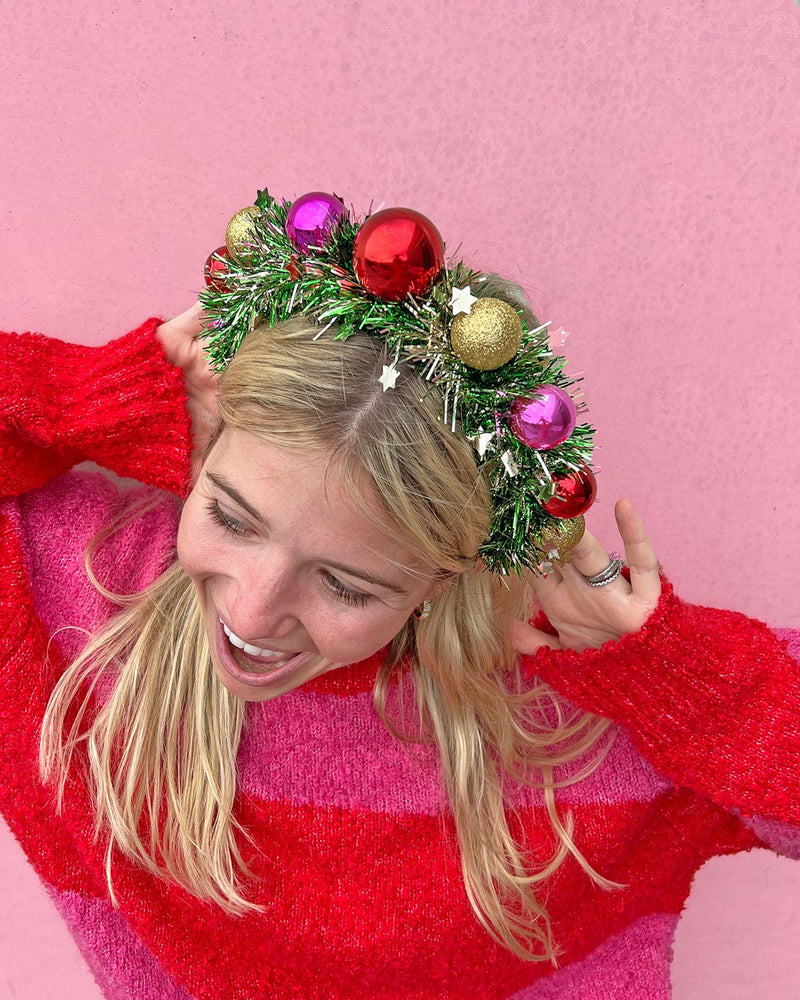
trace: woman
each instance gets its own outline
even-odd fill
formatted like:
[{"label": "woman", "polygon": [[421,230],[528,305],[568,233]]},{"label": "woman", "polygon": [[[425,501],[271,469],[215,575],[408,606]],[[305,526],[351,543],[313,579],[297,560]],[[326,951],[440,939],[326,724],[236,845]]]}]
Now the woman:
[{"label": "woman", "polygon": [[[104,348],[79,348],[27,336],[6,338],[8,400],[2,443],[6,533],[3,809],[74,932],[108,997],[667,997],[670,939],[694,872],[708,857],[767,843],[788,853],[800,846],[798,767],[800,680],[786,643],[740,615],[683,605],[665,581],[630,501],[616,505],[631,580],[588,532],[572,549],[570,561],[527,579],[543,615],[528,625],[521,577],[488,572],[482,547],[497,525],[496,483],[478,473],[474,444],[440,416],[444,401],[414,364],[397,364],[395,345],[368,333],[337,340],[335,323],[320,336],[317,313],[255,326],[219,380],[218,417],[181,510],[170,499],[122,495],[102,477],[62,472],[86,456],[125,476],[181,494],[190,475],[184,384],[199,441],[212,425],[213,380],[198,340],[199,310],[164,324],[153,320]],[[94,585],[82,565],[88,545]]]}]

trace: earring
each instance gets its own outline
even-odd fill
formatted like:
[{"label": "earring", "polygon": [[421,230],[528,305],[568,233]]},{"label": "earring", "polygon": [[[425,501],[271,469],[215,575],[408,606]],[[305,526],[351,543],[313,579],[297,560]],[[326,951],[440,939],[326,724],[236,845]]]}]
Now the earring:
[{"label": "earring", "polygon": [[429,599],[425,598],[421,605],[414,609],[413,614],[414,617],[419,620],[425,619],[429,617],[431,609],[431,604]]}]

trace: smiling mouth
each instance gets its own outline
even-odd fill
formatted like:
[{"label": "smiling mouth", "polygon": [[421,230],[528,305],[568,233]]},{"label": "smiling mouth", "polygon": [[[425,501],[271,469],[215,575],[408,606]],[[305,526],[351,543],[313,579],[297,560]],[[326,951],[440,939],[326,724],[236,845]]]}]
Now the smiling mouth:
[{"label": "smiling mouth", "polygon": [[249,673],[260,674],[272,673],[284,667],[300,654],[295,652],[289,653],[262,648],[246,642],[234,633],[225,623],[220,620],[222,627],[231,647],[231,653],[238,666]]}]

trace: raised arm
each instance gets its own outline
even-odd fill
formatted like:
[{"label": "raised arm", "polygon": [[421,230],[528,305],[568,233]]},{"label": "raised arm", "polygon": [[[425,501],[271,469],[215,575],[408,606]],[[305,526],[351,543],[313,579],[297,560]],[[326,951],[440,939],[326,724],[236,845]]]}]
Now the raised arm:
[{"label": "raised arm", "polygon": [[[655,587],[658,566],[640,523],[626,501],[618,511],[618,521],[631,568],[631,582],[622,578],[607,587],[590,588],[581,577],[607,565],[608,557],[591,535],[576,564],[554,579],[537,584],[537,597],[550,622],[542,619],[540,631],[518,623],[516,638],[525,666],[585,710],[611,718],[628,729],[642,754],[666,777],[741,815],[765,842],[787,854],[800,854],[800,669],[796,657],[800,649],[797,633],[774,634],[767,626],[738,613],[689,605],[679,599],[665,580]],[[589,621],[591,631],[580,630],[577,620]]]},{"label": "raised arm", "polygon": [[189,482],[190,418],[187,412],[183,372],[169,362],[157,333],[161,325],[158,319],[150,319],[127,335],[97,348],[77,345],[30,333],[0,333],[0,378],[4,388],[0,400],[0,496],[15,495],[39,486],[78,463],[89,459],[119,474],[181,494]]}]

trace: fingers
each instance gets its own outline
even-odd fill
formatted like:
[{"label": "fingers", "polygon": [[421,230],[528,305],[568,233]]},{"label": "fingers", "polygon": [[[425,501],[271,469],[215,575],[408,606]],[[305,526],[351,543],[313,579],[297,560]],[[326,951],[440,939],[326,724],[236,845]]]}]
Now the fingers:
[{"label": "fingers", "polygon": [[[602,589],[609,593],[613,590],[632,591],[636,597],[649,604],[656,603],[660,594],[661,586],[658,560],[645,532],[643,524],[631,500],[626,498],[619,501],[615,507],[615,516],[625,552],[626,562],[630,569],[630,584],[621,576]],[[588,578],[605,571],[611,560],[606,548],[587,530],[576,546],[571,550],[569,563],[562,568],[563,579],[573,585],[579,581],[578,576]]]},{"label": "fingers", "polygon": [[576,545],[572,548],[568,565],[585,577],[591,577],[605,570],[609,566],[610,558],[606,550],[592,534],[587,530]]},{"label": "fingers", "polygon": [[195,301],[188,309],[174,318],[175,321],[189,327],[194,327],[200,330],[202,329],[202,321],[205,316],[204,308],[199,301]]},{"label": "fingers", "polygon": [[560,644],[557,637],[541,631],[522,621],[513,621],[511,627],[511,640],[512,648],[517,652],[524,655],[533,655],[539,647],[546,646],[553,648],[559,648]]},{"label": "fingers", "polygon": [[632,590],[636,596],[649,603],[655,603],[658,599],[661,589],[658,560],[646,534],[643,524],[631,500],[627,498],[618,501],[615,507],[615,518],[625,549],[626,561],[629,566]]},{"label": "fingers", "polygon": [[531,576],[530,584],[531,590],[538,606],[543,609],[548,606],[550,597],[563,581],[561,570],[557,565],[553,565],[552,569],[545,574]]}]

